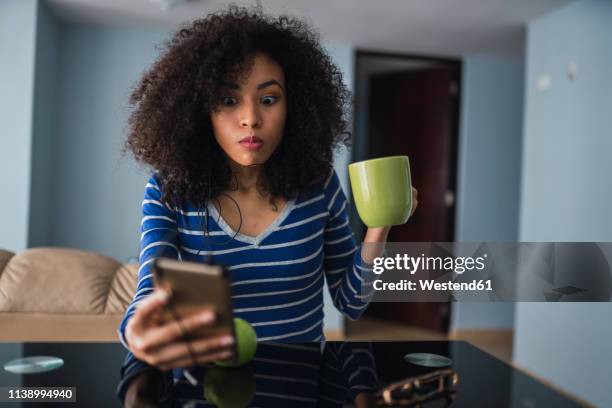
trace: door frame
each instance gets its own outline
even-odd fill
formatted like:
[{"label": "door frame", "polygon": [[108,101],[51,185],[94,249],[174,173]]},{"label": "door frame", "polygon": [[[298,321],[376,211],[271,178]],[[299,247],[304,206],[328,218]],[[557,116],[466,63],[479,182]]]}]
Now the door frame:
[{"label": "door frame", "polygon": [[[362,49],[356,49],[354,56],[354,66],[353,87],[354,91],[353,132],[353,139],[351,155],[351,162],[361,161],[368,158],[369,130],[368,104],[369,94],[367,83],[368,76],[374,73],[371,67],[366,67],[367,59],[385,61],[402,61],[406,63],[406,67],[402,68],[398,65],[396,69],[390,68],[389,73],[408,69],[407,64],[423,64],[431,66],[445,66],[451,68],[455,73],[453,90],[454,102],[451,113],[451,151],[449,167],[455,173],[450,175],[448,188],[455,193],[454,202],[458,202],[457,198],[460,126],[460,122],[463,62],[460,58],[449,58],[412,54],[385,52]],[[365,232],[365,228],[360,220],[356,208],[352,204],[350,215],[350,225],[358,242],[362,242]],[[448,233],[450,241],[455,241],[456,205],[454,205]],[[448,302],[443,318],[442,325],[446,327],[447,333],[450,328],[451,309],[452,304]],[[345,327],[348,328],[348,324],[345,320]]]},{"label": "door frame", "polygon": [[[367,76],[372,74],[372,69],[364,73],[363,60],[368,59],[403,61],[407,64],[412,63],[419,63],[431,65],[442,65],[450,67],[456,71],[456,102],[451,113],[451,136],[452,148],[451,162],[448,167],[455,170],[455,177],[451,177],[449,188],[456,193],[453,201],[457,202],[458,168],[460,120],[463,64],[461,58],[450,58],[404,53],[398,53],[360,49],[356,49],[354,55],[353,83],[354,95],[354,108],[352,122],[352,139],[351,162],[367,160],[367,145],[369,141],[368,128],[369,130],[368,103],[369,91],[367,87]],[[356,208],[352,204],[350,214],[350,225],[358,242],[362,242],[365,233],[365,229],[358,215]],[[454,242],[455,239],[456,206],[449,234]]]}]

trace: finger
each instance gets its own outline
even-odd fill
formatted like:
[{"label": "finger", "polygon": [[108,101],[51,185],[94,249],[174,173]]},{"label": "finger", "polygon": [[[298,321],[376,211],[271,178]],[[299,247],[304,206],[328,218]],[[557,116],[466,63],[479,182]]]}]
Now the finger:
[{"label": "finger", "polygon": [[134,317],[140,320],[147,320],[154,311],[158,310],[166,304],[168,300],[168,294],[161,290],[156,289],[153,293],[145,298],[137,304],[135,312],[133,316]]},{"label": "finger", "polygon": [[179,351],[175,358],[159,362],[158,367],[171,368],[176,367],[181,361],[185,367],[196,364],[202,364],[220,359],[219,354],[228,355],[224,358],[228,358],[233,355],[233,346],[226,341],[222,341],[219,336],[212,344],[211,340],[205,341],[193,341],[188,344],[184,342],[178,342],[177,344]]},{"label": "finger", "polygon": [[152,325],[161,326],[166,323],[168,322],[166,314],[161,310],[156,310],[150,317],[149,321]]},{"label": "finger", "polygon": [[188,334],[202,329],[211,325],[215,321],[215,316],[212,310],[208,309],[203,312],[198,313],[178,321],[170,321],[160,326],[151,327],[143,334],[141,346],[146,352],[183,338]]},{"label": "finger", "polygon": [[233,336],[229,335],[217,336],[210,338],[200,339],[187,342],[183,341],[177,341],[171,344],[162,347],[155,351],[151,352],[151,356],[147,359],[150,365],[165,365],[173,361],[177,361],[188,357],[192,357],[191,352],[195,357],[215,352],[222,351],[233,344],[234,340]]},{"label": "finger", "polygon": [[165,371],[176,368],[187,368],[191,367],[195,365],[200,365],[209,363],[221,360],[226,360],[233,356],[233,352],[228,350],[218,351],[197,357],[195,363],[191,357],[184,358],[159,366],[160,369]]}]

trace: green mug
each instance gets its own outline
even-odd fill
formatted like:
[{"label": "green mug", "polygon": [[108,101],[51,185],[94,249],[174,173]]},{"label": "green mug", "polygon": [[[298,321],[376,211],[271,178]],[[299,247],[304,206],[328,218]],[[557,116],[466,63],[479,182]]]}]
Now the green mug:
[{"label": "green mug", "polygon": [[410,216],[412,205],[411,181],[409,160],[407,156],[390,156],[353,163],[348,166],[351,186],[353,196],[359,216],[366,226],[373,227],[390,226],[404,224]]}]

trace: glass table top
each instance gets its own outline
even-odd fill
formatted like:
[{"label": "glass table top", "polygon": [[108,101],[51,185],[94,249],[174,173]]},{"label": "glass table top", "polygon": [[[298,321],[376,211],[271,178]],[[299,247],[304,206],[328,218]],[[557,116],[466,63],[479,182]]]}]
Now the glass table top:
[{"label": "glass table top", "polygon": [[[376,401],[382,406],[382,390],[394,383],[415,384],[407,379],[447,370],[455,376],[456,385],[445,384],[444,391],[437,393],[425,403],[411,406],[432,407],[577,407],[581,405],[481,350],[464,341],[415,341],[331,342],[322,343],[260,343],[253,361],[240,368],[224,368],[213,366],[194,367],[185,373],[180,370],[165,374],[171,378],[170,392],[162,402],[156,398],[160,387],[159,382],[144,380],[138,391],[130,394],[139,398],[126,400],[126,407],[136,402],[142,406],[199,407],[225,406],[230,407],[324,407],[377,406]],[[2,367],[19,357],[48,356],[61,359],[64,364],[50,371],[39,373],[17,373],[1,369],[0,374],[0,388],[5,394],[16,387],[74,387],[76,402],[45,404],[42,406],[63,406],[110,407],[123,405],[116,393],[121,380],[121,371],[127,352],[122,345],[114,343],[0,343],[0,362]],[[415,353],[431,353],[449,359],[446,363],[419,365],[414,362],[432,363],[431,357],[411,359],[405,356]],[[1,407],[37,406],[13,398],[11,402],[0,402]],[[423,380],[421,390],[412,390],[412,398],[440,385],[435,381],[427,386]],[[137,383],[128,381],[127,388]]]}]

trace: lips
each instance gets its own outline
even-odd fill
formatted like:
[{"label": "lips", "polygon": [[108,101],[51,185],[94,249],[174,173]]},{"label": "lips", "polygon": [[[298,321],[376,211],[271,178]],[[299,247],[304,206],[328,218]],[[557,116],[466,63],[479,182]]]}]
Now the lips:
[{"label": "lips", "polygon": [[243,147],[249,150],[256,150],[262,147],[264,143],[262,139],[257,136],[253,135],[244,138],[239,141],[239,144]]},{"label": "lips", "polygon": [[240,140],[240,143],[246,142],[257,143],[263,143],[263,140],[257,136],[255,135],[250,135]]}]

